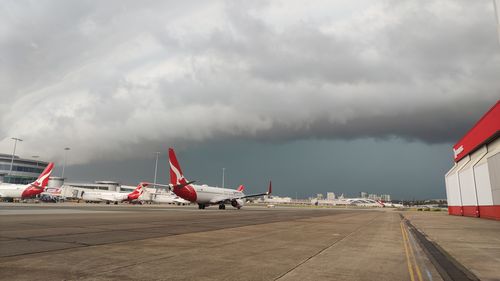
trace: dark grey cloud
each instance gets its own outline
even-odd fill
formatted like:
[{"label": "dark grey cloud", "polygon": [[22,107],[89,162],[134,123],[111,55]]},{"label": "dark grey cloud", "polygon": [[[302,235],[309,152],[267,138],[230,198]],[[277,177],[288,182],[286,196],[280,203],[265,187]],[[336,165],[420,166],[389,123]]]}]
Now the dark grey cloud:
[{"label": "dark grey cloud", "polygon": [[72,163],[84,163],[101,159],[123,159],[132,158],[161,145],[185,145],[225,139],[249,139],[284,142],[312,138],[338,139],[375,138],[399,138],[434,143],[452,143],[499,98],[500,52],[492,3],[488,1],[358,1],[325,1],[312,4],[302,1],[261,1],[248,3],[244,1],[140,1],[5,1],[0,10],[0,140],[0,150],[10,150],[9,136],[17,136],[27,139],[22,145],[26,151],[44,151],[47,158],[61,158],[61,146],[75,146]]}]

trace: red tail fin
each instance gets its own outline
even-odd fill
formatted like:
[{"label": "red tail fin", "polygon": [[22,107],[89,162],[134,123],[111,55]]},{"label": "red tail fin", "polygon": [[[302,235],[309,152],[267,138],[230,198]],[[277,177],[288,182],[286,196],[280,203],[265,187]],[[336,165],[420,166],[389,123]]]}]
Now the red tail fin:
[{"label": "red tail fin", "polygon": [[180,166],[177,159],[175,152],[173,148],[169,148],[169,154],[170,174],[170,183],[174,185],[177,185],[186,183],[186,179],[184,177]]},{"label": "red tail fin", "polygon": [[38,179],[31,184],[39,188],[44,188],[47,186],[49,179],[54,167],[54,163],[52,162],[51,161],[48,165],[40,175],[40,176],[37,178]]},{"label": "red tail fin", "polygon": [[148,183],[140,182],[142,183],[139,183],[135,190],[131,193],[137,194],[141,194],[145,191],[145,187],[148,186]]},{"label": "red tail fin", "polygon": [[243,192],[245,188],[244,185],[240,185],[237,190],[237,191],[242,192]]},{"label": "red tail fin", "polygon": [[138,199],[140,195],[142,195],[145,190],[145,187],[148,186],[148,183],[144,183],[142,182],[140,183],[139,183],[135,190],[128,194],[128,198],[129,200],[133,200]]}]

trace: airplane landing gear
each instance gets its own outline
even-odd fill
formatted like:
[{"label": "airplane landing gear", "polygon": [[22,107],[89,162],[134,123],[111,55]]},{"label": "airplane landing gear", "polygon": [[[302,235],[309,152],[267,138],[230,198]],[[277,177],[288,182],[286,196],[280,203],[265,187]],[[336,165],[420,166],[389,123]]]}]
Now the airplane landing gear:
[{"label": "airplane landing gear", "polygon": [[224,210],[225,209],[225,205],[224,204],[220,204],[219,207],[220,210]]},{"label": "airplane landing gear", "polygon": [[205,205],[203,204],[198,204],[199,209],[205,209]]}]

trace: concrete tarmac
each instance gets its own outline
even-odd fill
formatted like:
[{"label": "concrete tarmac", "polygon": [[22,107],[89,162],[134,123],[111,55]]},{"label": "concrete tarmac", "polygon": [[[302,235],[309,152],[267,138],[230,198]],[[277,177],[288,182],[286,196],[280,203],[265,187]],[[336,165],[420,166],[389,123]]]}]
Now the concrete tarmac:
[{"label": "concrete tarmac", "polygon": [[444,212],[403,212],[403,215],[432,241],[437,244],[461,265],[474,274],[478,279],[483,280],[500,281],[500,222],[493,220],[475,218],[458,216],[451,216]]},{"label": "concrete tarmac", "polygon": [[74,204],[0,204],[0,280],[376,280],[440,280],[440,277],[404,227],[398,213],[391,210],[310,209],[306,208],[267,208],[246,207],[240,210],[231,209],[218,210],[216,206],[200,211],[194,206],[183,207]]}]

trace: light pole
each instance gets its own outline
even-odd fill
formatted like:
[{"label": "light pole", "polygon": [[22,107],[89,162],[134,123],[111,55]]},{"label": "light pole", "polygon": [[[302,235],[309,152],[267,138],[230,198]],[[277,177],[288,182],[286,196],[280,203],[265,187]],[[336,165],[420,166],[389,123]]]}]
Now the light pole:
[{"label": "light pole", "polygon": [[38,168],[38,158],[41,157],[37,155],[33,155],[32,158],[35,159],[36,163],[36,167]]},{"label": "light pole", "polygon": [[496,17],[497,25],[498,39],[500,44],[500,11],[499,13],[500,5],[500,0],[493,0],[494,8]]},{"label": "light pole", "polygon": [[222,188],[224,188],[225,174],[225,168],[222,168]]},{"label": "light pole", "polygon": [[16,148],[17,144],[18,141],[22,142],[23,141],[22,139],[13,137],[13,138],[10,139],[14,140],[14,146],[13,153],[12,155],[10,168],[9,173],[9,181],[10,183],[10,178],[12,171],[13,167],[13,163],[15,155]]},{"label": "light pole", "polygon": [[62,171],[62,177],[64,180],[65,165],[66,167],[67,158],[67,154],[70,149],[69,147],[65,147],[64,150],[65,150],[64,163]]},{"label": "light pole", "polygon": [[156,188],[157,178],[157,173],[158,161],[160,153],[161,152],[157,152],[155,153],[156,155],[155,169],[154,176],[154,188]]}]

